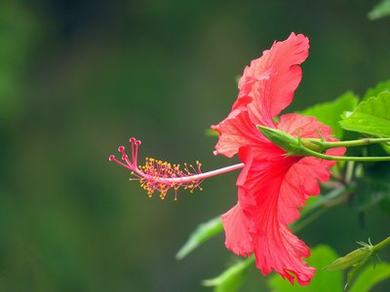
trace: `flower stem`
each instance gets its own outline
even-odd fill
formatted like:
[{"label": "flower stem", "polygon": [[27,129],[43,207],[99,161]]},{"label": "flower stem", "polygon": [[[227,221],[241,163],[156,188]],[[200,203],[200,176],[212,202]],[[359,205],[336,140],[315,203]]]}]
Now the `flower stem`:
[{"label": "flower stem", "polygon": [[390,161],[390,156],[370,156],[366,157],[362,156],[363,157],[355,156],[334,156],[328,155],[314,151],[301,145],[301,146],[307,154],[315,157],[327,160],[342,161],[352,161],[371,162],[386,161]]},{"label": "flower stem", "polygon": [[376,252],[380,250],[389,245],[390,245],[390,236],[387,237],[387,238],[378,243],[373,246],[373,251]]},{"label": "flower stem", "polygon": [[310,138],[306,140],[308,140],[320,146],[324,150],[331,148],[340,147],[350,147],[363,146],[371,144],[380,143],[390,142],[390,138],[365,138],[356,140],[342,141],[333,141],[335,142],[328,141],[324,141],[317,139],[310,139]]},{"label": "flower stem", "polygon": [[260,125],[256,126],[266,138],[286,151],[288,156],[312,156],[327,160],[342,161],[364,161],[368,162],[379,161],[390,161],[390,156],[376,157],[359,157],[337,156],[332,156],[321,153],[328,148],[339,147],[360,146],[374,143],[389,142],[390,138],[371,138],[349,141],[330,142],[326,141],[322,141],[319,139],[294,137],[287,133],[280,130]]}]

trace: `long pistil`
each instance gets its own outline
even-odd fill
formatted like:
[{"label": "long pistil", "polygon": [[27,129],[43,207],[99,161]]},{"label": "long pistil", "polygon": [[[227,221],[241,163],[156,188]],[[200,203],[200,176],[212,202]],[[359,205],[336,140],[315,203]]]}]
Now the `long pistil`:
[{"label": "long pistil", "polygon": [[120,160],[113,154],[109,156],[109,160],[129,170],[135,178],[131,178],[131,180],[138,180],[142,188],[147,191],[149,197],[151,197],[156,190],[160,193],[160,198],[164,199],[170,189],[175,189],[175,197],[176,199],[178,189],[183,188],[192,192],[197,188],[201,189],[200,185],[204,179],[238,170],[244,167],[244,163],[240,163],[203,173],[201,169],[201,163],[197,161],[195,167],[189,164],[185,163],[183,168],[179,165],[151,158],[146,158],[144,165],[137,165],[138,156],[138,152],[141,141],[134,138],[130,138],[131,160],[125,150],[125,146],[118,146],[118,152],[122,155]]}]

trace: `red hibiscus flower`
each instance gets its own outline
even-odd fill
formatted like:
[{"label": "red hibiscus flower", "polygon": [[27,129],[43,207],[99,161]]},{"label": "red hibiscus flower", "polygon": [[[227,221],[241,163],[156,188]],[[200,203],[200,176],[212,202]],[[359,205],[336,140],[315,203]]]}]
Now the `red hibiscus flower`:
[{"label": "red hibiscus flower", "polygon": [[[228,116],[216,126],[212,126],[220,135],[214,153],[231,157],[237,154],[242,163],[203,173],[199,162],[194,166],[189,164],[179,165],[147,157],[144,165],[138,165],[138,150],[141,142],[134,138],[130,139],[131,156],[126,153],[124,145],[119,147],[120,159],[113,155],[108,156],[110,160],[130,171],[133,180],[137,180],[150,197],[157,191],[163,200],[170,190],[174,191],[176,200],[179,187],[192,191],[198,188],[204,179],[229,172],[242,169],[237,181],[238,193],[238,203],[222,217],[226,238],[225,243],[228,249],[238,255],[247,256],[254,254],[257,268],[265,275],[274,270],[294,284],[295,279],[302,285],[308,284],[313,276],[315,269],[306,265],[304,261],[310,254],[309,248],[289,230],[289,225],[298,219],[300,215],[299,211],[310,196],[316,195],[320,192],[319,183],[328,180],[330,176],[329,169],[335,162],[304,155],[280,146],[283,141],[273,143],[258,128],[261,127],[271,132],[276,130],[288,134],[289,139],[293,139],[296,147],[299,140],[305,142],[304,138],[315,138],[330,141],[336,141],[331,135],[331,129],[314,118],[295,114],[285,114],[276,120],[277,115],[291,103],[294,93],[302,77],[301,64],[308,56],[309,41],[305,36],[292,33],[286,41],[275,42],[270,50],[264,51],[262,56],[254,61],[246,68],[239,82],[239,95]],[[345,148],[333,148],[326,151],[327,155],[344,155]]]},{"label": "red hibiscus flower", "polygon": [[[270,50],[266,50],[260,58],[254,60],[245,69],[239,83],[239,93],[230,113],[221,123],[211,127],[219,133],[219,139],[214,153],[231,157],[237,154],[244,166],[237,180],[238,194],[237,204],[222,216],[226,237],[225,244],[227,248],[237,255],[246,256],[254,254],[257,268],[265,275],[274,270],[292,283],[296,280],[302,285],[308,284],[315,273],[315,269],[308,266],[303,260],[311,254],[308,246],[290,231],[289,225],[299,218],[299,211],[309,197],[320,193],[319,183],[328,180],[330,176],[329,169],[335,162],[311,157],[291,155],[270,141],[256,127],[262,125],[283,131],[295,137],[308,138],[318,138],[335,141],[331,134],[331,129],[314,118],[295,114],[284,114],[276,121],[275,117],[292,102],[294,92],[301,80],[302,72],[300,65],[308,56],[309,40],[305,35],[292,33],[287,40],[274,43]],[[343,155],[345,148],[328,149],[327,154]]]}]

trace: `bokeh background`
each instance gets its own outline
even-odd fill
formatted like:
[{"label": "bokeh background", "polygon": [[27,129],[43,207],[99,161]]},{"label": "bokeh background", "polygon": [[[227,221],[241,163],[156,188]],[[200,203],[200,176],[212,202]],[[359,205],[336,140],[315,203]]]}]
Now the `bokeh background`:
[{"label": "bokeh background", "polygon": [[[369,21],[366,16],[376,1],[205,1],[152,0],[134,1],[50,0],[24,1],[1,0],[0,8],[0,291],[209,291],[200,285],[200,280],[218,275],[234,258],[224,248],[222,235],[212,240],[183,261],[176,261],[174,256],[196,225],[226,211],[235,201],[235,173],[203,182],[204,191],[191,194],[181,191],[179,200],[148,198],[135,182],[128,182],[128,173],[107,161],[107,156],[132,135],[143,140],[141,154],[175,162],[201,160],[206,170],[229,164],[229,160],[211,155],[215,139],[204,135],[205,129],[222,119],[228,112],[236,95],[236,78],[247,63],[278,39],[285,39],[292,31],[307,34],[311,41],[311,55],[303,66],[303,81],[289,110],[300,110],[319,101],[331,100],[349,89],[361,94],[369,87],[389,77],[390,59],[389,19]],[[353,248],[357,240],[366,240],[369,236],[375,242],[387,236],[389,218],[377,207],[367,210],[363,224],[359,214],[347,204],[330,211],[300,234],[311,246],[321,243],[329,244],[341,254]],[[259,291],[265,284],[264,278],[252,270],[247,291]]]}]

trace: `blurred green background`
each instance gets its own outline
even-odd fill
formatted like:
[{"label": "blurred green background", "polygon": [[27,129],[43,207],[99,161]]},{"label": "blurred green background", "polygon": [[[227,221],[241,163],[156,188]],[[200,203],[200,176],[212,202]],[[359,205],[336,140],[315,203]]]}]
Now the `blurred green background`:
[{"label": "blurred green background", "polygon": [[[376,1],[194,1],[135,1],[50,0],[23,1],[1,0],[0,7],[0,291],[208,291],[199,285],[202,279],[217,275],[234,258],[224,248],[222,234],[181,262],[175,260],[174,255],[197,224],[226,211],[235,201],[235,173],[204,182],[204,191],[191,194],[181,191],[179,200],[148,198],[135,182],[128,182],[128,173],[107,161],[107,156],[132,135],[143,140],[141,154],[175,162],[201,160],[205,169],[230,164],[229,160],[211,155],[215,139],[204,136],[204,130],[227,114],[236,96],[236,78],[250,60],[256,57],[276,39],[285,39],[292,31],[306,34],[311,40],[311,55],[303,66],[303,80],[290,110],[297,110],[320,101],[331,100],[350,88],[361,95],[370,86],[389,77],[390,59],[389,18],[370,22],[366,15]],[[330,211],[299,235],[310,245],[329,244],[342,254],[354,248],[357,240],[379,241],[387,235],[389,218],[377,206],[365,212],[365,224],[359,224],[359,214],[348,204]],[[247,291],[259,291],[264,284],[264,278],[253,270]]]}]

